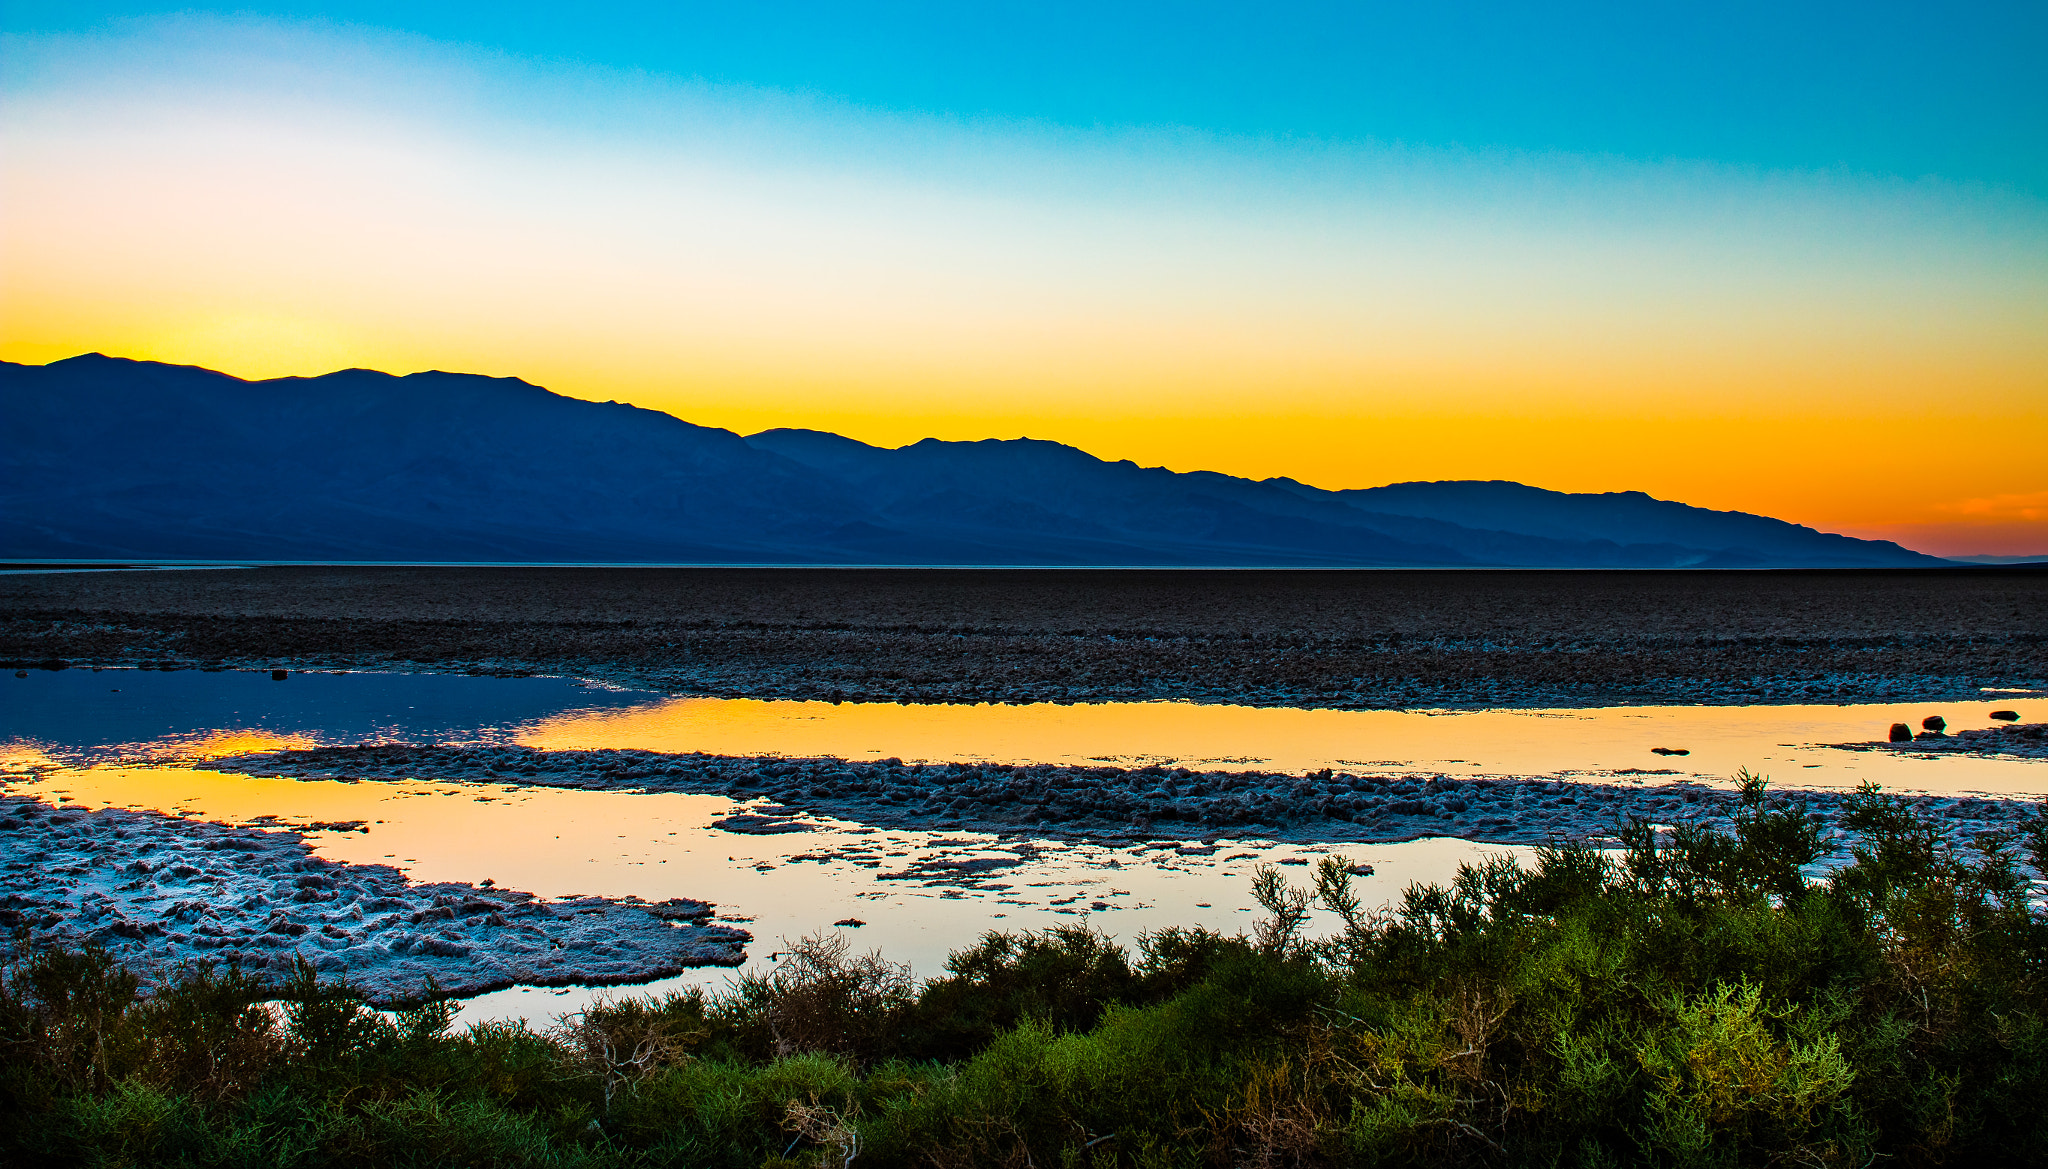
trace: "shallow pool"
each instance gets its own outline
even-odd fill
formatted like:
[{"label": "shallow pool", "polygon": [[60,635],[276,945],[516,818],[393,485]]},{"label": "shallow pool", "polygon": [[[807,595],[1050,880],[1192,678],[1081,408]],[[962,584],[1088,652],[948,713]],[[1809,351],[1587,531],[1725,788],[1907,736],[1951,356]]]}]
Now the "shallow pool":
[{"label": "shallow pool", "polygon": [[[711,825],[742,807],[729,797],[436,782],[292,780],[207,771],[205,759],[274,747],[388,741],[522,744],[546,750],[628,748],[673,752],[1073,764],[1167,762],[1200,768],[1590,777],[1635,774],[1721,779],[1744,765],[1783,783],[1845,787],[1869,778],[1905,790],[2048,793],[2048,761],[1839,752],[1823,743],[1880,739],[1889,723],[1939,714],[1957,729],[1984,725],[1995,707],[2040,718],[2044,695],[1994,694],[1982,702],[1840,706],[1636,707],[1542,711],[1321,711],[1164,703],[1006,706],[905,706],[676,698],[557,679],[401,674],[294,674],[68,670],[0,680],[0,783],[13,792],[90,806],[124,806],[240,823],[368,822],[369,831],[312,831],[317,851],[337,861],[395,864],[417,880],[484,881],[540,894],[702,898],[719,903],[722,916],[755,932],[749,968],[766,968],[784,939],[837,929],[928,976],[983,932],[1084,921],[1123,939],[1173,923],[1236,930],[1251,920],[1250,873],[1258,863],[1333,854],[1375,869],[1361,884],[1368,901],[1392,900],[1410,881],[1446,879],[1460,862],[1500,847],[1442,838],[1395,844],[1308,845],[1227,839],[1175,848],[893,829],[819,820],[811,833],[735,836]],[[466,1018],[548,1017],[587,1002],[595,991],[512,989],[471,1000]],[[718,983],[732,972],[712,968],[652,987]]]},{"label": "shallow pool", "polygon": [[1002,705],[904,705],[670,697],[561,679],[377,673],[303,673],[275,682],[268,673],[79,669],[0,679],[0,742],[15,741],[75,763],[146,756],[195,759],[276,747],[385,741],[440,743],[514,742],[547,750],[625,748],[670,752],[1070,764],[1172,763],[1200,769],[1430,771],[1461,775],[1570,776],[1650,771],[1714,780],[1745,766],[1783,783],[1850,788],[1866,779],[1900,789],[2048,795],[2048,766],[2037,760],[1839,751],[1824,744],[1881,740],[1891,724],[1939,715],[1953,731],[1987,726],[1993,709],[2015,709],[2027,720],[2048,717],[2048,694],[1993,691],[1980,701],[1839,705],[1677,706],[1461,711],[1359,711],[1205,705],[1175,702]]}]

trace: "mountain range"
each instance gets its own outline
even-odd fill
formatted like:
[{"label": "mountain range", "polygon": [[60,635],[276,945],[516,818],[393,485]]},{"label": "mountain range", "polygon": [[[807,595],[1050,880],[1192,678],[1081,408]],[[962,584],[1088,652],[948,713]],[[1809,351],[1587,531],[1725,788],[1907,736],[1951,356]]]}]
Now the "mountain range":
[{"label": "mountain range", "polygon": [[0,558],[33,559],[1372,567],[1914,567],[1949,563],[1887,542],[1854,539],[1752,514],[1706,510],[1633,492],[1571,495],[1502,481],[1425,482],[1346,491],[1109,461],[1049,440],[922,441],[891,450],[820,431],[780,429],[744,437],[633,406],[568,398],[512,378],[433,372],[399,376],[357,368],[315,377],[247,381],[204,369],[91,355],[35,366],[0,362]]}]

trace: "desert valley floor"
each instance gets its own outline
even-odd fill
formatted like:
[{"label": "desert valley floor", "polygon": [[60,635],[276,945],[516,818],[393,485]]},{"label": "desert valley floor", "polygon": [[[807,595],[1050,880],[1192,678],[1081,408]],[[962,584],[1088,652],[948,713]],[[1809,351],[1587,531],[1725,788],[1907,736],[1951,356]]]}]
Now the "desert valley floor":
[{"label": "desert valley floor", "polygon": [[[1913,793],[1960,845],[2014,824],[2048,794],[2048,575],[2022,571],[1866,573],[1117,573],[813,570],[231,568],[10,575],[0,579],[0,742],[5,742],[0,908],[8,924],[53,940],[95,940],[145,968],[207,958],[284,971],[299,957],[396,1002],[434,978],[476,1017],[535,1016],[623,984],[699,984],[773,963],[782,939],[841,929],[926,973],[982,931],[1083,921],[1123,938],[1170,922],[1244,928],[1253,868],[1342,856],[1381,901],[1489,850],[1524,850],[1562,838],[1610,840],[1622,821],[1726,817],[1738,769],[1756,771],[1826,824],[1859,782]],[[1945,734],[1893,745],[1888,728],[1931,718]]]}]

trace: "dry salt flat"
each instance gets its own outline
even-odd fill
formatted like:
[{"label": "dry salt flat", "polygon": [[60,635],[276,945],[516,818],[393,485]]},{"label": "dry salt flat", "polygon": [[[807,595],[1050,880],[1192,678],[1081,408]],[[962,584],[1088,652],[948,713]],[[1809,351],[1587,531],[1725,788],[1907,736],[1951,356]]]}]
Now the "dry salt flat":
[{"label": "dry salt flat", "polygon": [[412,883],[391,866],[346,864],[316,857],[300,832],[224,825],[136,811],[64,809],[21,797],[0,797],[0,929],[25,930],[32,945],[100,945],[154,985],[188,962],[232,963],[268,982],[282,982],[301,959],[323,975],[343,975],[377,1004],[417,999],[430,988],[457,998],[515,985],[621,985],[665,977],[695,967],[740,965],[748,932],[709,922],[711,904],[682,898],[652,904],[632,898],[577,898],[549,902],[521,892],[461,883]]}]

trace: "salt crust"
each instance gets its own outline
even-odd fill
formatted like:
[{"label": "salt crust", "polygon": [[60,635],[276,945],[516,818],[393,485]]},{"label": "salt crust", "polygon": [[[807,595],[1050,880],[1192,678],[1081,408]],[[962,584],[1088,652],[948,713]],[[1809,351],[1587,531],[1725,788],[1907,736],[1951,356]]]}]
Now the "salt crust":
[{"label": "salt crust", "polygon": [[[923,828],[1102,839],[1266,838],[1297,842],[1391,842],[1444,835],[1485,843],[1529,844],[1609,837],[1628,816],[1668,825],[1687,820],[1723,821],[1738,803],[1734,790],[1679,778],[1670,770],[1597,773],[1569,779],[1467,778],[1421,773],[1374,775],[1203,771],[1155,766],[1137,768],[944,764],[670,754],[636,750],[543,751],[517,746],[422,746],[383,744],[266,753],[206,762],[206,768],[255,775],[310,779],[416,779],[606,790],[704,793],[774,801],[718,823],[731,831],[786,830],[794,811],[826,815],[876,827]],[[1966,847],[1982,833],[2009,830],[2040,807],[2034,798],[1903,796],[1943,829],[1953,844]],[[1775,787],[1771,798],[1799,804],[1832,831],[1843,808],[1843,791]]]},{"label": "salt crust", "polygon": [[413,883],[392,866],[345,864],[314,856],[302,833],[216,824],[123,809],[66,810],[23,797],[0,797],[0,929],[25,930],[31,945],[100,945],[155,986],[189,963],[232,964],[268,983],[282,982],[301,958],[323,976],[344,975],[374,1003],[394,1004],[437,991],[457,998],[514,985],[621,985],[666,977],[692,967],[741,964],[748,932],[708,922],[712,906],[683,898],[653,905],[636,899],[583,898],[548,902],[527,893],[456,883]]}]

